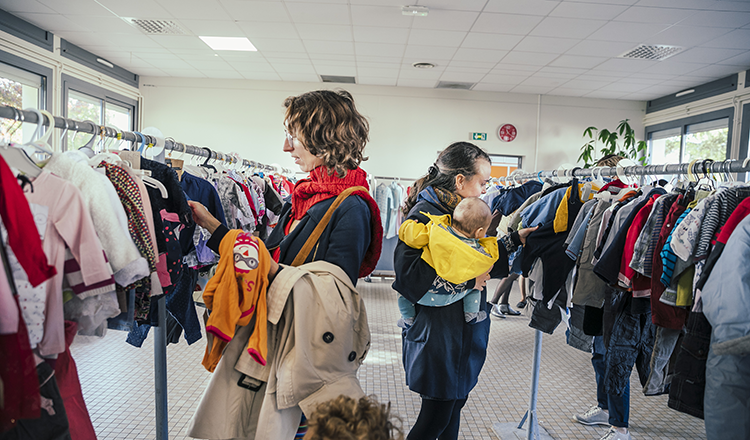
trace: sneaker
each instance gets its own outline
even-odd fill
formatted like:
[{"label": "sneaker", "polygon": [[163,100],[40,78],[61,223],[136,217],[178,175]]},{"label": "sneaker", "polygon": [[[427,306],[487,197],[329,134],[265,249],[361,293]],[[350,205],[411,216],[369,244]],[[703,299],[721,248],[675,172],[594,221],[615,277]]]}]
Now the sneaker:
[{"label": "sneaker", "polygon": [[609,426],[609,417],[608,412],[599,407],[595,405],[590,408],[582,414],[578,414],[574,416],[574,420],[582,424],[587,425],[602,425]]},{"label": "sneaker", "polygon": [[622,433],[616,430],[615,427],[610,427],[610,429],[604,436],[599,439],[602,440],[632,440],[630,433]]},{"label": "sneaker", "polygon": [[506,315],[511,315],[516,316],[522,314],[519,312],[514,310],[507,304],[501,304],[500,303],[499,308],[501,312],[502,313]]},{"label": "sneaker", "polygon": [[517,308],[520,309],[525,308],[527,304],[526,300],[522,300],[524,301],[519,301],[516,305]]},{"label": "sneaker", "polygon": [[492,304],[490,315],[499,318],[505,319],[506,317],[501,311],[499,305],[495,304]]}]

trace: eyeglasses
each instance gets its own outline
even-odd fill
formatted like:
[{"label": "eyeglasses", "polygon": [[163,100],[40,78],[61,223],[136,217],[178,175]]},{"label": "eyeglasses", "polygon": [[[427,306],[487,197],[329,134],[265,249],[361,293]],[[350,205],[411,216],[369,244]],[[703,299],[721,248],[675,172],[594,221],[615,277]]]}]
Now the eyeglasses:
[{"label": "eyeglasses", "polygon": [[294,145],[294,137],[285,129],[284,131],[286,136],[289,147],[293,147]]}]

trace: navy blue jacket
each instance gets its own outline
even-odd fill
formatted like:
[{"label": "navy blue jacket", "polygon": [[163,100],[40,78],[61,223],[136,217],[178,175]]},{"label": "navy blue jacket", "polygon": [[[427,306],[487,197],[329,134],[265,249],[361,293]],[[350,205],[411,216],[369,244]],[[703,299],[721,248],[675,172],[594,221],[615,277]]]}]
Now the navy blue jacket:
[{"label": "navy blue jacket", "polygon": [[[318,241],[318,245],[312,251],[304,263],[321,260],[337,265],[345,271],[356,287],[359,270],[371,240],[371,212],[366,202],[358,196],[349,196],[336,209],[329,223]],[[285,238],[284,233],[287,224],[291,219],[291,203],[286,203],[282,209],[278,223],[265,243],[271,253],[275,248],[280,247],[279,263],[290,265],[331,205],[336,198],[331,198],[317,203],[310,208],[292,232]],[[221,240],[228,230],[222,225],[216,230],[207,244],[208,247],[216,251]]]},{"label": "navy blue jacket", "polygon": [[[466,324],[461,301],[442,307],[424,307],[415,303],[430,289],[437,291],[442,290],[473,288],[473,280],[458,286],[444,282],[436,282],[438,277],[434,269],[421,259],[422,249],[414,249],[399,240],[395,250],[394,263],[396,279],[392,287],[416,306],[416,317],[412,326],[402,331],[403,362],[408,386],[413,391],[435,399],[451,400],[465,398],[477,383],[479,374],[486,358],[490,324],[489,318],[478,323]],[[452,214],[451,210],[435,199],[430,200],[422,199],[412,208],[408,218],[425,224],[430,220],[419,212],[423,211],[435,215]],[[494,278],[502,278],[508,275],[508,258],[506,248],[500,245],[500,257],[490,274]],[[482,289],[480,309],[489,313],[489,307],[486,301],[486,289]]]}]

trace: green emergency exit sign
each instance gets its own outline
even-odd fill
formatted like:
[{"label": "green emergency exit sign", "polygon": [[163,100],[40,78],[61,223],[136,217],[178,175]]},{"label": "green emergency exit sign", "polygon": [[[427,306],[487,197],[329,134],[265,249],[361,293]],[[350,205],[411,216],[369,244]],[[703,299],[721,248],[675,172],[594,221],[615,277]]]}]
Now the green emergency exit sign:
[{"label": "green emergency exit sign", "polygon": [[479,141],[486,141],[487,139],[487,133],[481,133],[476,132],[472,133],[472,140]]}]

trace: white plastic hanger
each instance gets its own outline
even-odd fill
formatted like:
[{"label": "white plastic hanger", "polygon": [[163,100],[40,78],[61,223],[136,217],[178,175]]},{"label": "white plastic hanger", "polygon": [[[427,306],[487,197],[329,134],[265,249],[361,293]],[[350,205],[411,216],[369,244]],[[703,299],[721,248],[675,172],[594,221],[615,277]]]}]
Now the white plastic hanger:
[{"label": "white plastic hanger", "polygon": [[[30,177],[35,178],[43,171],[38,166],[28,155],[23,149],[12,146],[12,145],[3,143],[0,147],[0,154],[9,166],[17,169]],[[9,130],[8,138],[11,138],[14,133],[23,124],[23,114],[13,107],[18,123],[12,130]]]}]

